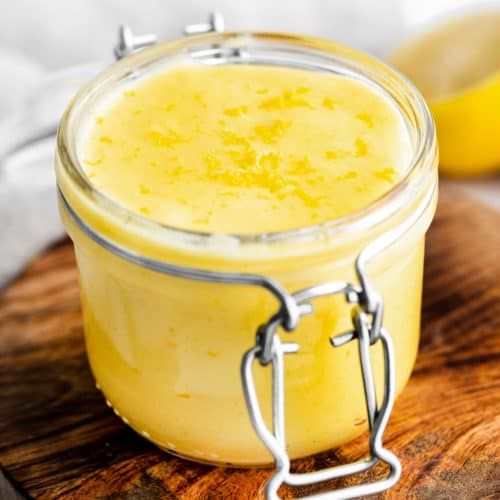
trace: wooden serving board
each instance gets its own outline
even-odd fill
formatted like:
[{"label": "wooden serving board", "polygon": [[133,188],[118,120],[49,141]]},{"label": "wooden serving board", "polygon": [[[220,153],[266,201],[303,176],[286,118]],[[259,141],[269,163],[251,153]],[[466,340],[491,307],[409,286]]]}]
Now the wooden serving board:
[{"label": "wooden serving board", "polygon": [[[0,477],[0,499],[31,497],[39,498],[168,499],[260,499],[270,471],[216,468],[192,463],[163,453],[125,426],[106,405],[94,386],[85,357],[75,264],[71,244],[65,241],[34,260],[25,273],[0,294],[0,459],[4,472]],[[500,215],[467,198],[461,190],[444,186],[441,190],[439,209],[428,237],[421,349],[414,373],[406,389],[397,401],[386,435],[386,445],[399,456],[403,465],[403,479],[382,498],[450,499],[500,498]],[[365,436],[342,448],[299,461],[295,465],[298,470],[306,471],[359,458],[365,451]],[[312,489],[283,487],[280,493],[285,499],[312,493]],[[354,479],[337,481],[336,485],[352,484]]]}]

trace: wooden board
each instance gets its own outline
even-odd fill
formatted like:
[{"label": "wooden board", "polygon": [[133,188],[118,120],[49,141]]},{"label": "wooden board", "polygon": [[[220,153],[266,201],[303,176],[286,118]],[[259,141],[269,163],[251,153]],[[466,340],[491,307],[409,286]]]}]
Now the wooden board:
[{"label": "wooden board", "polygon": [[[125,426],[104,403],[90,376],[84,349],[75,264],[70,243],[64,242],[33,261],[26,272],[0,294],[0,461],[6,474],[0,481],[0,498],[15,498],[14,489],[7,484],[7,475],[18,490],[37,498],[170,499],[260,498],[270,471],[225,469],[194,464],[162,453]],[[438,214],[428,237],[421,348],[415,370],[409,384],[397,402],[386,435],[386,443],[403,461],[403,477],[397,486],[382,497],[390,499],[416,498],[449,499],[500,498],[500,215],[465,197],[462,191],[444,186],[442,190]],[[359,439],[345,447],[297,462],[296,467],[303,471],[335,464],[363,456],[365,440]],[[314,490],[283,487],[279,493],[286,498],[301,496]],[[352,484],[352,478],[335,484]]]}]

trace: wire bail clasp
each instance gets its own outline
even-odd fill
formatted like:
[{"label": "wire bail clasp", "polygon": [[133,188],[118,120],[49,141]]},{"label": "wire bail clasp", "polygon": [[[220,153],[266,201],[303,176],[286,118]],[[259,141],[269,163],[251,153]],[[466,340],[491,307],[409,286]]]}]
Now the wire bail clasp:
[{"label": "wire bail clasp", "polygon": [[116,59],[119,60],[139,50],[157,44],[157,37],[155,34],[135,35],[129,25],[120,25],[118,29],[118,41],[114,48],[114,54]]},{"label": "wire bail clasp", "polygon": [[[120,25],[118,31],[118,41],[114,48],[115,59],[119,60],[133,53],[156,44],[158,40],[157,36],[153,34],[135,35],[129,25]],[[185,36],[215,32],[223,32],[225,28],[224,18],[220,12],[210,12],[206,23],[189,24],[185,26],[183,32]]]},{"label": "wire bail clasp", "polygon": [[[284,355],[297,352],[301,347],[295,343],[282,343],[277,332],[284,319],[283,308],[258,330],[256,345],[247,351],[242,359],[241,374],[244,395],[251,423],[260,439],[274,457],[275,471],[266,485],[266,499],[278,499],[277,492],[282,483],[297,486],[317,483],[363,472],[371,468],[380,461],[387,463],[390,468],[389,476],[377,481],[348,487],[327,493],[329,499],[344,499],[377,493],[386,490],[396,483],[401,473],[401,467],[397,458],[382,446],[382,436],[388,421],[395,397],[395,373],[394,352],[390,336],[382,327],[383,304],[379,295],[371,290],[369,312],[366,289],[343,282],[331,282],[301,290],[292,295],[300,317],[312,312],[312,298],[343,294],[348,302],[355,304],[353,311],[353,330],[331,338],[330,342],[334,349],[356,339],[357,343],[370,431],[369,444],[370,453],[367,458],[353,463],[302,474],[290,473],[290,461],[286,448],[285,425],[285,400]],[[263,366],[272,365],[272,430],[268,429],[263,418],[256,391],[252,370],[255,359]],[[369,345],[382,342],[384,365],[384,391],[382,403],[378,404],[376,394]]]}]

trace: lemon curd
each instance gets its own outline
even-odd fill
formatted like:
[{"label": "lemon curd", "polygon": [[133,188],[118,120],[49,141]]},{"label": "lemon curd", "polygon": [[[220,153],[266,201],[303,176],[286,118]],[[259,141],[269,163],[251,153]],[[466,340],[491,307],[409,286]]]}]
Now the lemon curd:
[{"label": "lemon curd", "polygon": [[[189,268],[265,274],[291,292],[316,284],[338,280],[357,283],[353,262],[362,248],[412,214],[423,193],[433,193],[436,179],[436,144],[427,109],[392,72],[390,81],[402,87],[397,98],[349,70],[346,74],[255,64],[204,65],[187,62],[140,70],[147,61],[163,57],[162,47],[127,58],[81,93],[64,116],[60,129],[56,163],[63,221],[74,243],[79,270],[86,346],[94,378],[115,411],[129,425],[162,448],[199,461],[240,465],[269,464],[272,457],[253,431],[245,405],[240,376],[241,356],[254,345],[257,328],[275,313],[279,304],[269,291],[259,287],[196,281],[152,270],[145,258]],[[297,329],[291,333],[279,332],[283,340],[299,343],[300,351],[285,358],[286,431],[288,451],[292,458],[319,452],[349,441],[367,429],[366,409],[356,341],[334,349],[328,338],[351,329],[350,306],[342,296],[314,300],[314,314],[301,318]],[[424,235],[434,212],[434,195],[419,219],[399,240],[370,263],[370,277],[385,301],[384,325],[391,333],[395,347],[397,392],[401,391],[413,367],[418,347]],[[255,367],[254,375],[264,417],[270,422],[271,375],[269,367]],[[383,364],[381,346],[373,346],[372,357],[377,388],[382,388]],[[378,73],[389,70],[361,55],[340,53],[339,60],[352,59]],[[332,44],[318,49],[333,53],[343,50]],[[103,240],[119,246],[120,251],[110,251]],[[277,50],[286,50],[278,37]],[[289,57],[298,57],[296,46]]]},{"label": "lemon curd", "polygon": [[409,138],[397,109],[367,86],[342,76],[285,68],[234,65],[218,67],[182,67],[165,71],[122,91],[96,117],[84,147],[83,166],[92,184],[120,203],[136,212],[165,224],[190,230],[229,233],[264,233],[299,228],[348,214],[378,198],[394,184],[408,165],[410,154]]}]

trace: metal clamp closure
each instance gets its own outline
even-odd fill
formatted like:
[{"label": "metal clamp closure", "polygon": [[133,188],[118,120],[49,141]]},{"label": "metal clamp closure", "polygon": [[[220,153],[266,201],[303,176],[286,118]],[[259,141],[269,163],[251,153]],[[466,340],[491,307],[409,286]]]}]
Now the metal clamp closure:
[{"label": "metal clamp closure", "polygon": [[[372,303],[373,312],[369,312],[367,305],[363,302],[366,298],[363,288],[342,282],[331,282],[305,289],[292,294],[301,316],[312,312],[311,300],[323,296],[343,294],[349,303],[357,304],[353,309],[353,330],[331,338],[330,342],[333,347],[338,347],[355,340],[358,342],[358,350],[370,431],[369,447],[370,455],[366,459],[349,464],[312,472],[300,474],[290,472],[290,460],[286,450],[284,396],[284,354],[297,352],[300,348],[297,343],[282,343],[277,332],[279,326],[283,324],[284,318],[279,311],[265,324],[259,328],[256,345],[244,354],[241,366],[241,374],[244,395],[251,422],[258,436],[274,457],[276,470],[266,485],[266,499],[276,499],[278,489],[282,483],[297,486],[312,484],[363,472],[371,468],[381,460],[390,466],[390,471],[387,477],[377,481],[344,488],[315,496],[314,498],[345,499],[381,492],[395,484],[400,477],[401,467],[397,458],[382,446],[382,437],[393,405],[395,394],[395,378],[394,353],[390,335],[381,327],[383,306],[379,295],[373,295],[376,301]],[[252,368],[255,359],[262,365],[272,364],[272,393],[273,427],[272,431],[267,428],[260,409],[253,377]],[[369,347],[379,341],[382,345],[384,361],[384,393],[382,402],[378,405],[376,394]]]},{"label": "metal clamp closure", "polygon": [[[134,35],[131,29],[128,25],[119,25],[118,40],[114,50],[115,59],[119,60],[141,49],[155,45],[158,42],[156,34]],[[198,23],[185,26],[183,31],[186,36],[214,32],[223,32],[225,25],[223,16],[218,12],[211,12],[206,23]]]}]

